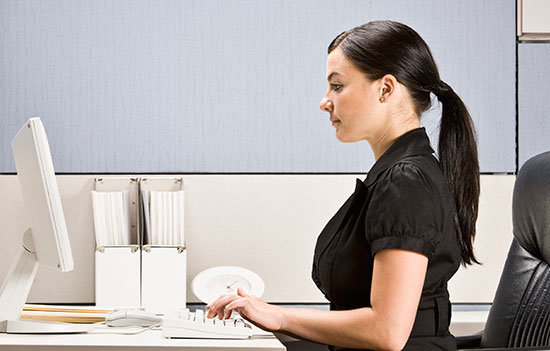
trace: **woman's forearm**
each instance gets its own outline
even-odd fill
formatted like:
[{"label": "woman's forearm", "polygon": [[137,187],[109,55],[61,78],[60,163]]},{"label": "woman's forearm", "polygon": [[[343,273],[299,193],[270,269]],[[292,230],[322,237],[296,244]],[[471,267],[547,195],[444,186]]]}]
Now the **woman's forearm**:
[{"label": "woman's forearm", "polygon": [[393,328],[388,326],[387,322],[371,308],[365,308],[343,311],[325,311],[310,309],[286,308],[281,311],[283,315],[281,331],[309,340],[325,344],[354,348],[383,349],[400,349],[399,345],[403,342],[397,332],[392,336]]}]

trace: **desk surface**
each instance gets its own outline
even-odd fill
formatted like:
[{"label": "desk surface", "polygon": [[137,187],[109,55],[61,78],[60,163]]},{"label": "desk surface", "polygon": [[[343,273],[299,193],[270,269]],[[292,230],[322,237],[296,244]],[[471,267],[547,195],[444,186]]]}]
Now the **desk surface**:
[{"label": "desk surface", "polygon": [[455,336],[461,336],[472,335],[477,333],[483,331],[489,313],[488,309],[484,311],[453,311],[452,314],[451,324],[449,328],[450,332]]},{"label": "desk surface", "polygon": [[[136,335],[102,334],[108,329],[98,328],[94,332],[87,334],[49,335],[36,335],[0,334],[0,351],[15,350],[38,351],[79,350],[126,351],[140,351],[149,350],[153,351],[166,350],[194,350],[207,351],[220,350],[243,351],[259,350],[280,351],[286,350],[279,340],[273,336],[257,336],[247,340],[185,339],[167,339],[162,337],[160,330],[152,330]],[[473,334],[482,330],[489,311],[454,311],[450,330],[456,336]],[[120,331],[140,331],[139,327],[131,329],[123,329]]]},{"label": "desk surface", "polygon": [[[105,334],[100,332],[105,329],[99,329],[88,334],[42,335],[36,335],[0,334],[0,350],[52,351],[56,350],[75,350],[128,351],[184,350],[212,351],[217,350],[244,351],[258,350],[281,351],[287,350],[275,336],[256,336],[249,339],[241,340],[201,339],[167,339],[162,337],[160,330],[151,330],[135,335]],[[124,329],[124,331],[137,331],[140,329]]]}]

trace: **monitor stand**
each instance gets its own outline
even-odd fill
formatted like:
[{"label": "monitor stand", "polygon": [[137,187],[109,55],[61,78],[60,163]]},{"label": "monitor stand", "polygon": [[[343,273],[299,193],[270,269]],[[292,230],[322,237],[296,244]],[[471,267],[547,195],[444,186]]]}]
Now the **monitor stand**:
[{"label": "monitor stand", "polygon": [[23,238],[23,244],[11,266],[7,276],[4,281],[0,293],[0,332],[7,333],[83,333],[91,330],[91,326],[87,325],[79,325],[66,323],[20,320],[21,313],[29,293],[38,268],[38,263],[31,230],[30,228],[25,231]]}]

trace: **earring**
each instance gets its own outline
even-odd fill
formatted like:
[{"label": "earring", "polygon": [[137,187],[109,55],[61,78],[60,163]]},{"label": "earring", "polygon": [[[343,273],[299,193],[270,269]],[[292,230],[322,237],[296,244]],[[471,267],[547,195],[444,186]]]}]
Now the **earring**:
[{"label": "earring", "polygon": [[382,102],[386,101],[385,100],[385,97],[381,96],[383,97],[380,97],[379,101]]}]

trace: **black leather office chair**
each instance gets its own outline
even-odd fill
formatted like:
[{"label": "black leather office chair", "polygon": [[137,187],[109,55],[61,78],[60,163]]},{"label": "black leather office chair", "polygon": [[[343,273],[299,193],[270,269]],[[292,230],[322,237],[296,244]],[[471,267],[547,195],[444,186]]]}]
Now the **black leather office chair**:
[{"label": "black leather office chair", "polygon": [[483,332],[475,336],[457,338],[458,349],[469,348],[519,350],[550,350],[550,339],[550,173],[550,151],[529,159],[521,168],[516,179],[513,196],[513,239],[490,312]]}]

